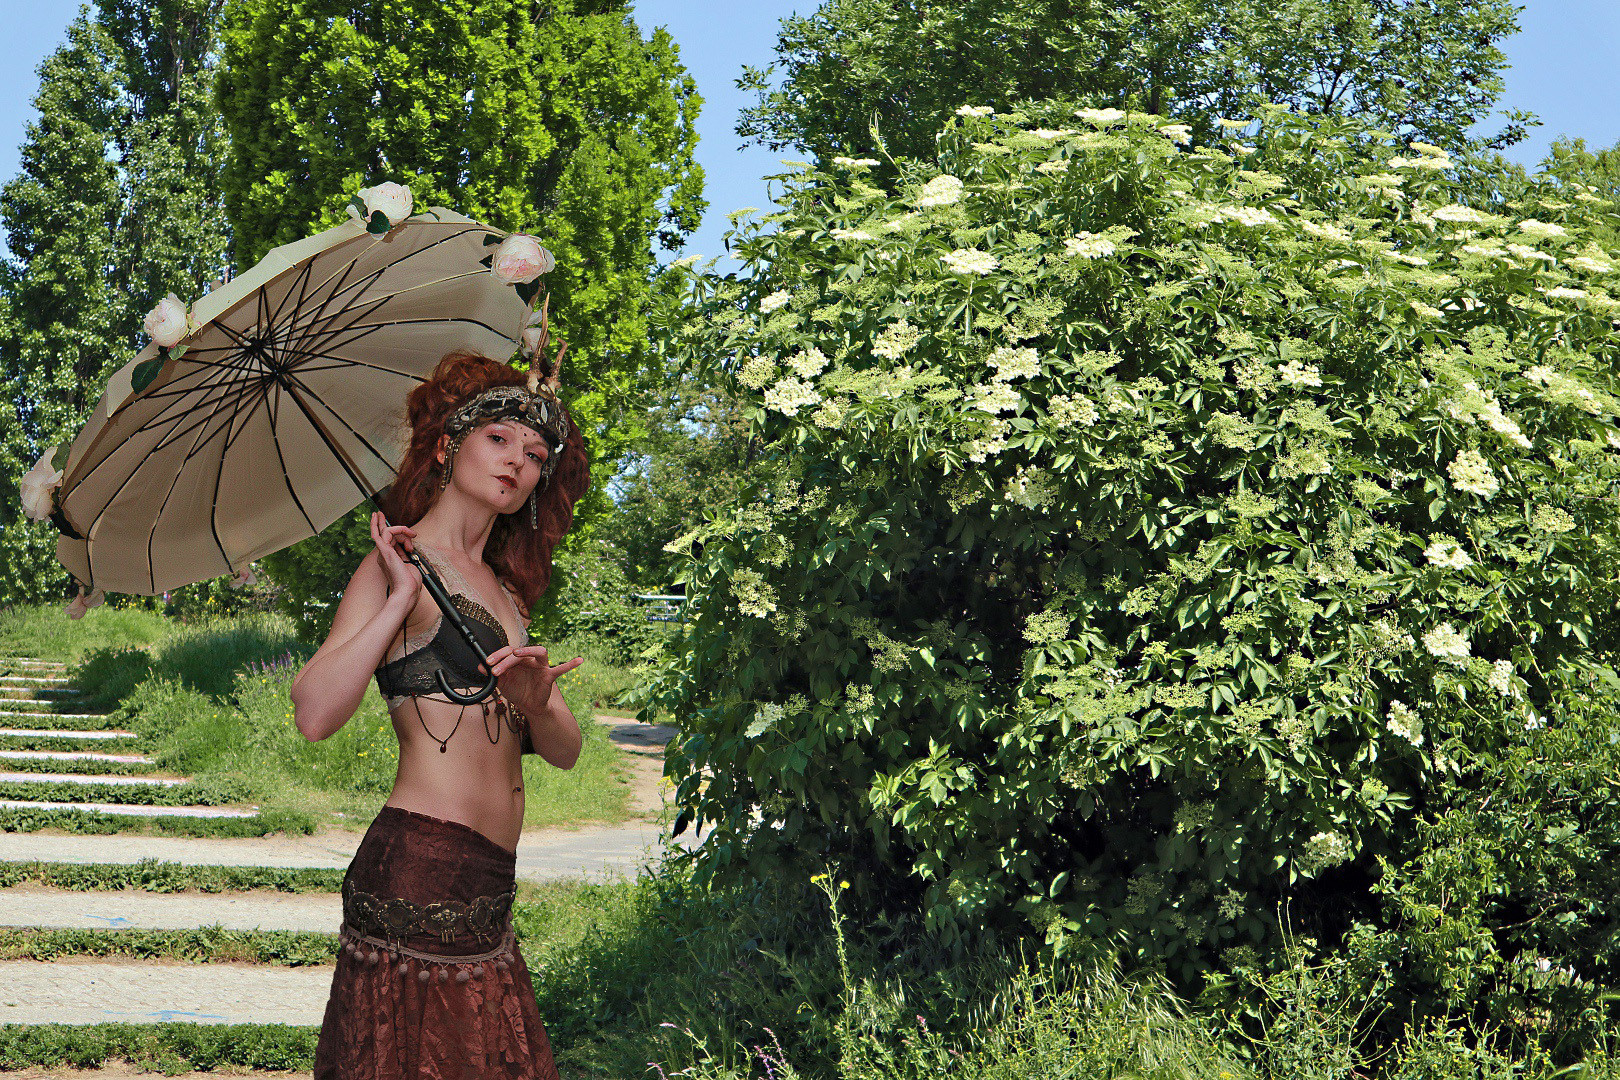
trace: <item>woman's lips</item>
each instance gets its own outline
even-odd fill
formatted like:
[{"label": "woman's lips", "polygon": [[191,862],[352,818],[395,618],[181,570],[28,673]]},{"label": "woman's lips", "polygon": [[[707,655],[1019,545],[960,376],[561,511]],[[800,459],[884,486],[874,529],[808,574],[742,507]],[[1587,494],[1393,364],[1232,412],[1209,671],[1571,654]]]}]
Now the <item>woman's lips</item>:
[{"label": "woman's lips", "polygon": [[509,479],[503,476],[498,476],[497,479],[509,488],[515,488],[515,481]]}]

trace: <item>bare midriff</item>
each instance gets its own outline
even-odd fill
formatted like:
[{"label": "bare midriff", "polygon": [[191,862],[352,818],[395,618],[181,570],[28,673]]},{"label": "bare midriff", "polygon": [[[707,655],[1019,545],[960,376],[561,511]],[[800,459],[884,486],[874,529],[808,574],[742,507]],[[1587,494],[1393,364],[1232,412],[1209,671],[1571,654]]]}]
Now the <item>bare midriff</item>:
[{"label": "bare midriff", "polygon": [[[390,703],[389,712],[400,749],[396,783],[385,805],[467,825],[508,850],[515,852],[521,832],[525,803],[521,763],[521,735],[512,731],[496,710],[498,690],[478,704],[460,705],[436,697],[417,696]],[[406,637],[422,637],[441,617],[437,604],[423,588],[403,628]],[[508,641],[528,642],[521,623],[516,637],[504,613],[489,609],[503,624]],[[487,597],[490,587],[467,580],[463,571],[453,568],[465,586]],[[502,593],[493,571],[484,565],[484,573]],[[501,596],[513,616],[518,614],[509,597]],[[467,694],[474,688],[456,687]]]},{"label": "bare midriff", "polygon": [[[424,696],[405,700],[389,711],[400,749],[396,782],[385,804],[467,825],[508,850],[515,851],[520,837],[525,804],[520,754],[521,740],[494,711],[495,697],[492,693],[482,704],[462,706]],[[437,740],[422,730],[424,722]],[[447,740],[442,751],[438,740]],[[490,707],[485,719],[484,706]]]}]

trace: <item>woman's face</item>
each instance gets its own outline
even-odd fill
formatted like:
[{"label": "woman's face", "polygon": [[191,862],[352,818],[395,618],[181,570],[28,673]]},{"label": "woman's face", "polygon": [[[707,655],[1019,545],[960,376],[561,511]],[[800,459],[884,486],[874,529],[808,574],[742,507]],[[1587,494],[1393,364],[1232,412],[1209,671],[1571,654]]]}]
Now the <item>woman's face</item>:
[{"label": "woman's face", "polygon": [[[505,421],[492,421],[473,430],[461,443],[453,463],[452,483],[472,498],[487,502],[500,513],[512,513],[519,509],[539,482],[541,465],[549,458],[550,449],[544,437],[525,424]],[[441,442],[439,457],[442,464],[448,444],[447,436]],[[508,485],[502,477],[515,481]]]}]

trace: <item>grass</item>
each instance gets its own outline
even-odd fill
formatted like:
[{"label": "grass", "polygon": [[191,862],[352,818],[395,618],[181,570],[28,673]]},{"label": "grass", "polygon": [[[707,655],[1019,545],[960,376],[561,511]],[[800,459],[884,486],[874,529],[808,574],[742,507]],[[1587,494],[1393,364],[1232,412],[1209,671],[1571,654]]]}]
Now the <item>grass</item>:
[{"label": "grass", "polygon": [[[117,750],[150,754],[157,769],[193,778],[198,785],[186,793],[260,806],[274,815],[354,829],[367,825],[392,788],[398,752],[391,721],[373,683],[356,714],[336,735],[311,744],[294,730],[289,693],[291,679],[313,649],[298,642],[290,619],[263,612],[182,624],[153,611],[107,605],[92,609],[78,621],[64,619],[58,606],[14,608],[0,613],[0,653],[64,661],[86,701],[80,708],[109,714],[83,724],[132,730],[139,738],[117,741]],[[525,757],[526,828],[629,821],[629,765],[594,718],[595,705],[618,696],[630,683],[630,673],[595,662],[588,648],[558,642],[553,651],[588,657],[585,665],[562,680],[562,692],[585,738],[581,754],[572,770],[558,770],[536,756]],[[119,819],[116,826],[82,815],[65,824],[76,831],[193,831],[186,823],[142,824]],[[0,829],[46,827],[37,812],[0,813]],[[7,748],[72,748],[89,744],[32,738],[6,739]],[[104,792],[121,800],[170,797]],[[204,835],[219,835],[216,825],[202,825]],[[20,785],[49,795],[43,785]]]},{"label": "grass", "polygon": [[189,891],[211,893],[263,890],[284,893],[339,892],[344,873],[343,869],[192,865],[150,859],[132,864],[88,864],[33,861],[0,863],[0,889],[26,884],[75,891],[137,890],[164,893]]}]

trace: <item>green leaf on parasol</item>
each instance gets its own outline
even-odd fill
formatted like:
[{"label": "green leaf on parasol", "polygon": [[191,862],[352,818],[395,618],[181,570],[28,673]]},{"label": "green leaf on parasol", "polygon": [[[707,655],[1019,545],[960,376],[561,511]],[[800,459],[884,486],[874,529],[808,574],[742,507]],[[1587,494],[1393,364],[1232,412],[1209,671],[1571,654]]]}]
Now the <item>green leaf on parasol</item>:
[{"label": "green leaf on parasol", "polygon": [[154,356],[136,366],[131,376],[131,385],[134,392],[141,392],[153,381],[168,358],[166,349],[160,347],[159,352]]},{"label": "green leaf on parasol", "polygon": [[366,230],[369,234],[380,235],[389,231],[390,226],[388,218],[380,209],[372,213]]}]

